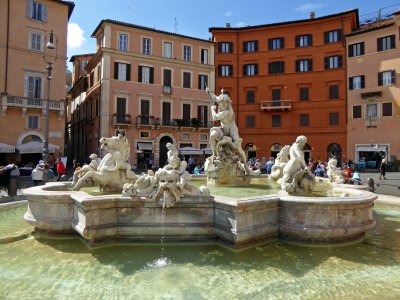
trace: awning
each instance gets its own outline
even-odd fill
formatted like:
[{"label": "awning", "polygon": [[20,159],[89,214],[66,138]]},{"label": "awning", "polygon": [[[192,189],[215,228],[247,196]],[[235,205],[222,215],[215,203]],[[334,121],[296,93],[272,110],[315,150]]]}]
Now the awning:
[{"label": "awning", "polygon": [[202,155],[204,153],[202,149],[195,148],[191,147],[183,147],[178,149],[178,151],[183,155]]},{"label": "awning", "polygon": [[209,147],[205,148],[202,148],[199,150],[203,151],[203,154],[211,155],[212,153],[212,149]]},{"label": "awning", "polygon": [[356,151],[371,152],[385,152],[387,151],[387,147],[383,145],[361,145],[356,147]]},{"label": "awning", "polygon": [[138,150],[152,150],[153,147],[151,142],[137,142],[137,146]]},{"label": "awning", "polygon": [[0,153],[15,153],[15,146],[10,145],[2,143],[0,143]]},{"label": "awning", "polygon": [[[17,146],[17,148],[21,154],[34,153],[41,153],[43,152],[44,144],[43,142],[33,141],[26,143],[19,146]],[[53,153],[56,151],[54,150],[60,149],[60,146],[49,143],[48,147],[49,149],[49,153]]]}]

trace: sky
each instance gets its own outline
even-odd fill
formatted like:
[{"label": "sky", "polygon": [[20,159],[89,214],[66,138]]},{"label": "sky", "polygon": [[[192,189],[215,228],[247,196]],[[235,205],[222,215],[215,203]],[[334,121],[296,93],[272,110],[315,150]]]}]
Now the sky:
[{"label": "sky", "polygon": [[228,22],[234,27],[250,26],[305,19],[309,18],[309,12],[314,10],[316,17],[324,16],[358,8],[360,19],[376,16],[380,9],[382,14],[389,13],[400,9],[400,0],[326,0],[309,1],[295,0],[205,0],[197,1],[189,0],[71,0],[76,4],[68,25],[68,61],[71,56],[95,52],[96,42],[91,36],[94,30],[103,19],[111,19],[166,31],[204,39],[210,39],[211,35],[208,30],[211,27],[224,27]]}]

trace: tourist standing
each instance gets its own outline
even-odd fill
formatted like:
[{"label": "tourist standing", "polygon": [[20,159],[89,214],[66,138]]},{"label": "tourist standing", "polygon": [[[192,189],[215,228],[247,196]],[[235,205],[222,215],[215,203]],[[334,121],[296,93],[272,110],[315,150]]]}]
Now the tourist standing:
[{"label": "tourist standing", "polygon": [[44,182],[44,168],[40,165],[38,164],[34,170],[33,170],[31,175],[34,186],[42,185]]},{"label": "tourist standing", "polygon": [[380,175],[379,179],[382,179],[383,176],[383,179],[388,179],[385,177],[386,173],[386,158],[383,158],[380,166]]},{"label": "tourist standing", "polygon": [[66,173],[66,168],[64,164],[61,159],[57,159],[56,162],[57,177],[57,181],[60,181],[61,180],[61,176]]}]

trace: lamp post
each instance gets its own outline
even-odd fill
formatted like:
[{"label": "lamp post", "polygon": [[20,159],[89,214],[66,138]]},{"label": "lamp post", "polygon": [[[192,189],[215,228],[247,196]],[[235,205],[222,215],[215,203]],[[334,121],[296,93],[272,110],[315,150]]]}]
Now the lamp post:
[{"label": "lamp post", "polygon": [[[47,96],[45,110],[45,119],[44,138],[43,153],[42,155],[44,163],[48,163],[49,153],[49,117],[50,95],[50,88],[52,76],[52,69],[53,69],[52,65],[56,62],[57,58],[57,46],[58,40],[56,36],[51,29],[49,36],[49,41],[46,45],[44,52],[43,59],[47,64],[47,83],[48,81],[47,90]],[[49,50],[55,50],[55,56],[51,57],[50,53],[48,50],[46,54],[46,49]],[[54,45],[54,37],[56,37],[56,42]],[[46,37],[45,40],[46,42]]]}]

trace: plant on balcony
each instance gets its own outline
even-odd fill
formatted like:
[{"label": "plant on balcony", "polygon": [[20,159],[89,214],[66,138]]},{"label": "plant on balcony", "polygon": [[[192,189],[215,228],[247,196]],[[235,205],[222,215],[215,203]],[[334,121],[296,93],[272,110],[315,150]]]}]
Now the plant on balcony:
[{"label": "plant on balcony", "polygon": [[196,128],[197,131],[201,125],[201,121],[199,119],[195,118],[191,118],[191,126],[195,128]]},{"label": "plant on balcony", "polygon": [[183,125],[185,124],[185,121],[182,119],[174,119],[174,122],[178,128],[180,130]]}]

